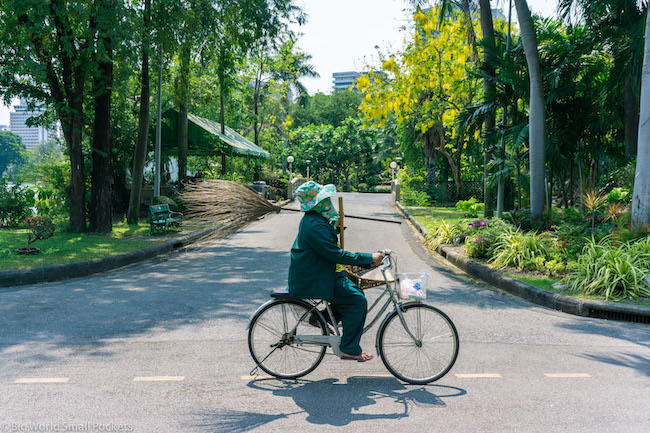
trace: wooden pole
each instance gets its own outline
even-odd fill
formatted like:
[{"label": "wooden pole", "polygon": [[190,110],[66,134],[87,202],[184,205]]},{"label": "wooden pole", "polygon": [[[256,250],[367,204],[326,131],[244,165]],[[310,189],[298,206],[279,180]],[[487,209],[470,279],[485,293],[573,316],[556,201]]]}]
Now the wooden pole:
[{"label": "wooden pole", "polygon": [[344,219],[343,198],[339,196],[339,217],[338,222],[339,230],[340,248],[344,250]]}]

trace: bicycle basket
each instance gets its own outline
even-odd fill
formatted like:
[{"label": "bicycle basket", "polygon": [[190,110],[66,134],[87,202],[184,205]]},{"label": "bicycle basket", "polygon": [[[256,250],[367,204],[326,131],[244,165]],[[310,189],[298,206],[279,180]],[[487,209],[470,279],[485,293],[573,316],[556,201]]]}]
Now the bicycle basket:
[{"label": "bicycle basket", "polygon": [[422,300],[426,299],[429,277],[429,273],[401,273],[399,277],[398,294],[401,299],[406,300]]},{"label": "bicycle basket", "polygon": [[[346,276],[361,289],[363,290],[384,285],[386,284],[381,273],[378,267],[371,269],[364,268],[359,266],[347,265],[345,267]],[[389,282],[393,280],[390,274],[387,274]]]}]

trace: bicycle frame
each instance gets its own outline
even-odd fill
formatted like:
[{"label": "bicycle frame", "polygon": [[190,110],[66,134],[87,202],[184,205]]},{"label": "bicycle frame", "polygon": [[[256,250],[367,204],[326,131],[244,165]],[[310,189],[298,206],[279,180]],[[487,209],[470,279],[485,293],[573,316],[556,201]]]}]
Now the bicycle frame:
[{"label": "bicycle frame", "polygon": [[[340,331],[331,309],[329,301],[323,300],[319,300],[312,303],[312,308],[305,313],[291,330],[290,335],[293,334],[293,341],[297,344],[329,346],[337,357],[341,357],[340,345],[341,335]],[[390,304],[393,304],[403,326],[406,331],[419,348],[422,343],[416,338],[410,330],[403,316],[401,307],[404,303],[400,299],[397,292],[397,286],[399,282],[396,259],[392,256],[392,252],[386,250],[385,257],[386,264],[382,267],[381,272],[385,282],[385,287],[383,291],[368,310],[369,314],[387,294],[388,297],[368,325],[365,326],[362,332],[364,334],[375,324],[384,313]],[[327,313],[335,330],[336,335],[307,335],[295,334],[298,325],[311,314],[317,313],[326,324],[327,321],[318,308],[321,304],[325,304]],[[391,282],[386,274],[387,269],[391,269],[394,280]],[[378,342],[379,335],[377,335],[376,347]],[[388,316],[386,314],[384,321]],[[411,301],[418,303],[419,301]]]}]

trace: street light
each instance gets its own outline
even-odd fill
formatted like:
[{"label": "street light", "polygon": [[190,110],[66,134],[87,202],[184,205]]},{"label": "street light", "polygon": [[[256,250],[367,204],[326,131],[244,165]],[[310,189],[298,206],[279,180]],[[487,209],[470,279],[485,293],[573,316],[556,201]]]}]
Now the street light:
[{"label": "street light", "polygon": [[312,161],[308,159],[307,161],[306,159],[307,169],[307,180],[311,179],[310,178],[310,168],[309,166],[311,162]]},{"label": "street light", "polygon": [[393,183],[394,181],[394,172],[397,167],[397,163],[394,161],[393,160],[390,164],[391,172],[391,179]]},{"label": "street light", "polygon": [[291,155],[287,157],[287,161],[289,165],[290,175],[290,182],[292,178],[292,164],[294,161],[295,160],[293,156],[291,156]]},{"label": "street light", "polygon": [[400,170],[402,163],[402,158],[400,157],[396,157],[395,160],[397,167],[397,180],[399,183],[399,178]]}]

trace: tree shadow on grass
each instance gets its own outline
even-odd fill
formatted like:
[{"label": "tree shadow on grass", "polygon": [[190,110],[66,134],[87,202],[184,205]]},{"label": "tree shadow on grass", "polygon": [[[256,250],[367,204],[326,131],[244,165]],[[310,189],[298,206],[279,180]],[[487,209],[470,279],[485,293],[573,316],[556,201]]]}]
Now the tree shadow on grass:
[{"label": "tree shadow on grass", "polygon": [[[206,421],[200,426],[214,428],[218,431],[241,432],[249,431],[274,421],[298,414],[306,414],[306,421],[311,424],[341,427],[361,421],[370,420],[395,420],[408,417],[414,407],[440,408],[446,406],[444,399],[466,395],[466,391],[460,388],[436,385],[419,386],[405,385],[394,378],[385,377],[352,376],[342,383],[332,378],[315,381],[304,380],[284,381],[273,379],[259,379],[250,381],[247,387],[268,393],[275,397],[291,398],[300,411],[275,414],[264,414],[252,412],[223,410],[201,415]],[[263,393],[260,398],[265,398]]]}]

